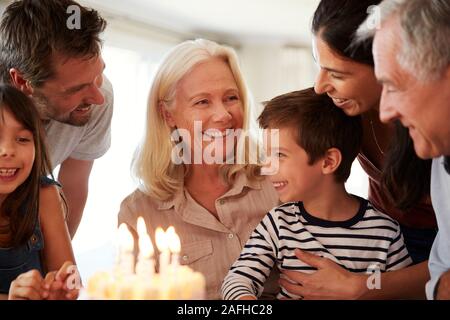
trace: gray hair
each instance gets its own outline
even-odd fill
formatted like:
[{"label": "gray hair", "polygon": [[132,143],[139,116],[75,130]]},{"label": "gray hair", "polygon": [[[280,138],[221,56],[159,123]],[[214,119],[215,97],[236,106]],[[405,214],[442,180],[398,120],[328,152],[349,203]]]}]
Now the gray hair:
[{"label": "gray hair", "polygon": [[[357,32],[356,42],[363,41],[374,36],[377,30],[385,22],[395,15],[398,17],[402,29],[400,34],[402,42],[401,49],[396,58],[399,63],[404,69],[413,74],[417,74],[417,78],[423,81],[430,80],[436,80],[442,77],[444,71],[450,64],[450,0],[384,0],[375,9],[371,11],[367,19],[362,23]],[[377,21],[376,26],[372,21]]]}]

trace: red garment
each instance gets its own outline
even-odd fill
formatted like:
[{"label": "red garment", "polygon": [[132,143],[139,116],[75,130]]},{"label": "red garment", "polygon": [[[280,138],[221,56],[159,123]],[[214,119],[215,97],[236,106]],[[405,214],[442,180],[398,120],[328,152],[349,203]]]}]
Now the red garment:
[{"label": "red garment", "polygon": [[396,208],[388,199],[385,189],[384,191],[380,185],[381,177],[381,170],[376,167],[373,163],[368,160],[366,156],[359,152],[358,157],[357,157],[363,169],[369,176],[369,190],[368,197],[372,204],[379,210],[387,214],[401,224],[411,228],[426,229],[437,228],[435,214],[430,201],[427,203],[423,200],[410,209],[404,211]]}]

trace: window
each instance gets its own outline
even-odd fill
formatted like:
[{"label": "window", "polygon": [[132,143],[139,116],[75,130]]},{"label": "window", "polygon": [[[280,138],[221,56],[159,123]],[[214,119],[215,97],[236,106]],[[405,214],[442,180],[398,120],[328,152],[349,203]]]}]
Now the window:
[{"label": "window", "polygon": [[115,257],[114,243],[117,227],[117,215],[119,211],[121,201],[137,187],[131,176],[130,166],[133,155],[143,135],[145,125],[147,98],[153,76],[157,66],[155,59],[127,49],[106,45],[103,51],[103,57],[107,67],[105,71],[106,77],[112,82],[114,90],[114,112],[112,122],[112,142],[110,150],[101,158],[96,160],[90,177],[89,194],[82,221],[73,242],[75,254],[84,281],[86,281],[89,275],[98,270],[111,268]]}]

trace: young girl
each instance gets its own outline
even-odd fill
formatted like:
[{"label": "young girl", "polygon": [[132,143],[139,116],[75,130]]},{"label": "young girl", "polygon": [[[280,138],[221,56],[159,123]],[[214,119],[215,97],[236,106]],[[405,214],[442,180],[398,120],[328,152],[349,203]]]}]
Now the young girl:
[{"label": "young girl", "polygon": [[[74,268],[70,268],[74,257],[64,217],[64,208],[57,182],[46,177],[50,172],[50,166],[45,147],[39,116],[31,100],[18,90],[10,86],[0,85],[0,294],[1,298],[18,299],[76,299],[79,290],[67,288],[67,281]],[[48,273],[43,279],[46,270],[57,270]]]}]

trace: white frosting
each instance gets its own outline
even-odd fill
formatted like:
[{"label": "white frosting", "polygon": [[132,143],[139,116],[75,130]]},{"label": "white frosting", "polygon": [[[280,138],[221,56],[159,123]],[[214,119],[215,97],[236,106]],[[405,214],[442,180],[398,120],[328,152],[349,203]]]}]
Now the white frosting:
[{"label": "white frosting", "polygon": [[108,299],[117,300],[194,300],[205,298],[205,278],[201,273],[195,272],[187,266],[170,266],[168,272],[162,276],[156,273],[149,277],[141,276],[134,274],[126,275],[116,272],[98,272],[89,279],[85,292],[88,299],[97,299],[104,300]]}]

